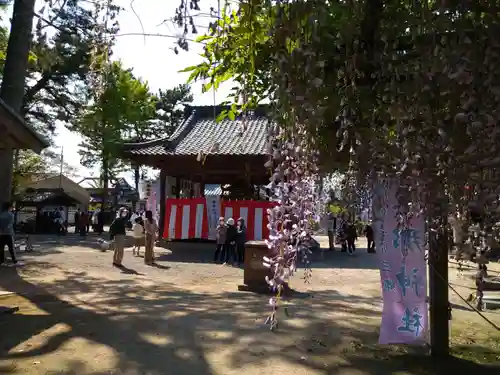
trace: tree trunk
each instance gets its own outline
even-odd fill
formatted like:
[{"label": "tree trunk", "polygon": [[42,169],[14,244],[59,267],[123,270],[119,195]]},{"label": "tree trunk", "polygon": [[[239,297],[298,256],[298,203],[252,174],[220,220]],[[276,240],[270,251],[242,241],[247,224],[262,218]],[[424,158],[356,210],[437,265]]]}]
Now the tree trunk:
[{"label": "tree trunk", "polygon": [[166,169],[162,168],[160,172],[160,212],[159,227],[160,239],[163,239],[164,232],[164,228],[166,217],[165,219],[166,211]]},{"label": "tree trunk", "polygon": [[444,357],[449,355],[449,319],[448,262],[448,238],[446,229],[447,217],[446,202],[444,202],[444,193],[437,193],[437,200],[432,213],[434,216],[434,231],[430,231],[429,272],[429,299],[431,355],[435,357]]},{"label": "tree trunk", "polygon": [[106,155],[103,155],[102,160],[102,173],[101,177],[102,181],[102,194],[103,210],[109,211],[110,209],[108,200],[109,196],[109,163],[108,159]]},{"label": "tree trunk", "polygon": [[[26,75],[27,71],[29,54],[32,38],[32,28],[35,4],[35,0],[15,0],[10,33],[7,49],[7,55],[5,63],[2,84],[0,90],[0,98],[17,113],[20,113],[23,101]],[[13,159],[13,149],[6,149],[0,150],[0,164],[2,167],[0,170],[0,201],[9,201],[11,198],[12,187]]]},{"label": "tree trunk", "polygon": [[139,164],[135,164],[133,165],[134,169],[134,182],[135,188],[137,192],[139,191],[140,173],[140,168]]}]

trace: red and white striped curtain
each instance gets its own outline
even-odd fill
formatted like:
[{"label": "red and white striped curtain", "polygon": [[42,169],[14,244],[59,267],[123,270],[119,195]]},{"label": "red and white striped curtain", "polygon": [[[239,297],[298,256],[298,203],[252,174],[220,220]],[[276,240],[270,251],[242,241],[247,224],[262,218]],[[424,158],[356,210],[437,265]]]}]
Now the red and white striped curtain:
[{"label": "red and white striped curtain", "polygon": [[[205,198],[184,198],[180,199],[168,199],[166,203],[166,208],[165,223],[163,235],[164,238],[173,240],[178,239],[208,239],[209,233],[209,222],[206,202]],[[276,206],[275,202],[246,200],[236,201],[231,201],[221,200],[221,213],[224,217],[226,221],[232,217],[235,221],[240,217],[244,219],[247,227],[247,240],[261,240],[267,238],[269,233],[267,226],[268,222],[267,209]]]}]

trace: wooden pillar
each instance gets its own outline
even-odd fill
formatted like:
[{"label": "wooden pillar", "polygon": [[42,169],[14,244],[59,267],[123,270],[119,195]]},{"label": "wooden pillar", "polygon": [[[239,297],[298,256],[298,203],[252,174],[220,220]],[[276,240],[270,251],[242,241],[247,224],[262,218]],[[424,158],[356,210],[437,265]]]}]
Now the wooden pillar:
[{"label": "wooden pillar", "polygon": [[251,176],[251,167],[249,162],[245,162],[245,182],[247,186],[245,187],[244,192],[245,198],[252,199],[254,198],[254,190],[252,185]]},{"label": "wooden pillar", "polygon": [[166,206],[166,169],[162,167],[160,174],[160,211],[159,230],[160,238],[163,238],[163,233],[165,224]]},{"label": "wooden pillar", "polygon": [[191,175],[190,180],[190,186],[189,197],[192,198],[194,197],[194,185],[193,178]]},{"label": "wooden pillar", "polygon": [[205,179],[203,174],[201,177],[200,188],[200,193],[201,197],[205,197],[205,181],[204,183]]},{"label": "wooden pillar", "polygon": [[180,177],[176,177],[176,198],[179,199],[180,197],[181,185],[181,181]]}]

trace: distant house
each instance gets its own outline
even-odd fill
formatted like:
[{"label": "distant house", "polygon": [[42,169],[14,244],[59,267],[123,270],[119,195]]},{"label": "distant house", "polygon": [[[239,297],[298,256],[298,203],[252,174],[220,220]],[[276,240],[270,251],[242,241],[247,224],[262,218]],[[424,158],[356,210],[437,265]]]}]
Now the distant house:
[{"label": "distant house", "polygon": [[89,203],[91,198],[87,191],[76,183],[63,175],[55,174],[52,176],[25,184],[20,187],[20,192],[16,199],[16,204],[18,204],[20,209],[19,214],[18,221],[24,221],[34,216],[36,209],[40,209],[48,211],[61,207],[65,208],[66,219],[69,223],[73,223],[74,214],[78,208],[85,210]]},{"label": "distant house", "polygon": [[[108,203],[112,206],[124,206],[131,207],[138,199],[138,192],[123,178],[118,178],[111,181],[110,185],[108,188]],[[103,195],[103,187],[86,187],[84,188],[91,197],[90,202],[89,210],[93,211],[98,207],[102,207]],[[96,178],[92,178],[92,180],[99,180]]]}]

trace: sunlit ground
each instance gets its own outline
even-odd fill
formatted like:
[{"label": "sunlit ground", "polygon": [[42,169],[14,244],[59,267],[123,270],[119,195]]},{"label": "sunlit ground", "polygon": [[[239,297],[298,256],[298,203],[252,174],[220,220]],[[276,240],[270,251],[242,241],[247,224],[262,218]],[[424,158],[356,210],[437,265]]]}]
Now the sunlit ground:
[{"label": "sunlit ground", "polygon": [[[0,316],[0,374],[93,374],[251,375],[269,371],[292,374],[385,374],[442,374],[444,370],[487,371],[474,363],[500,362],[500,334],[485,323],[476,313],[457,306],[452,313],[453,350],[461,359],[443,363],[423,356],[426,348],[383,347],[376,345],[380,314],[379,274],[374,257],[361,250],[353,259],[341,253],[326,254],[324,260],[315,259],[311,284],[304,284],[298,273],[291,286],[304,293],[298,298],[285,302],[280,312],[280,324],[277,333],[270,332],[263,322],[269,309],[266,305],[267,297],[237,291],[237,285],[242,282],[242,270],[211,264],[212,249],[199,244],[165,256],[158,254],[162,269],[145,267],[142,258],[133,258],[128,251],[124,263],[132,272],[125,273],[110,267],[111,254],[99,252],[83,243],[67,244],[62,243],[39,250],[38,254],[25,257],[26,265],[20,269],[9,268],[0,270],[0,287],[17,294],[0,297],[0,305],[20,307],[18,314]],[[472,282],[466,274],[455,280],[460,293],[466,293]],[[500,314],[490,311],[486,316],[499,325]],[[456,271],[450,270],[450,276],[456,279]]]}]

